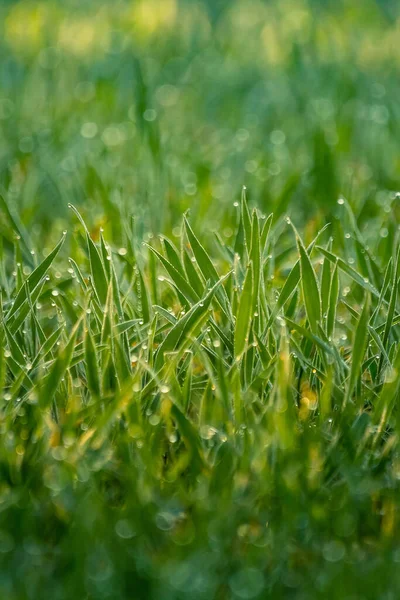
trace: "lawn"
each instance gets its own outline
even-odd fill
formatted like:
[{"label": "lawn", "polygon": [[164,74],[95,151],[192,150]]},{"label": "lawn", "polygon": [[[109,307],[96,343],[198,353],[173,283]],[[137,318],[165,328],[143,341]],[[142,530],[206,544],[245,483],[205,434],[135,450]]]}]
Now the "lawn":
[{"label": "lawn", "polygon": [[396,600],[400,595],[400,298],[400,242],[399,238],[400,140],[400,5],[389,0],[359,2],[308,0],[85,0],[2,1],[0,13],[0,598],[6,600],[258,600],[270,599]]}]

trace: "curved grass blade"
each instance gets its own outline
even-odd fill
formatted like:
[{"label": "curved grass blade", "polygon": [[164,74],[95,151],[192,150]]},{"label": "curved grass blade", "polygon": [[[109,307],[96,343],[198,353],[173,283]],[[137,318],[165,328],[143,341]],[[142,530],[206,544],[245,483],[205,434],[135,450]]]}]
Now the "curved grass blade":
[{"label": "curved grass blade", "polygon": [[218,281],[205,296],[205,297],[196,304],[174,325],[158,349],[155,359],[155,370],[158,371],[162,366],[164,359],[164,353],[170,352],[175,350],[179,347],[181,340],[184,340],[185,336],[193,332],[196,326],[207,312],[211,304],[212,299],[218,288],[222,283],[230,274],[229,273],[218,280]]},{"label": "curved grass blade", "polygon": [[162,237],[162,242],[169,261],[178,272],[185,278],[185,273],[178,253],[176,249],[167,237]]},{"label": "curved grass blade", "polygon": [[374,296],[379,298],[379,293],[373,286],[354,269],[347,264],[347,263],[337,256],[328,251],[321,246],[317,246],[316,249],[322,253],[325,257],[333,263],[337,263],[338,267],[344,272],[348,275],[357,283],[363,288]]},{"label": "curved grass blade", "polygon": [[[207,253],[195,235],[185,216],[184,218],[184,225],[186,234],[199,268],[205,280],[215,284],[219,281],[219,276],[216,269]],[[216,291],[216,297],[219,299],[221,306],[229,317],[230,314],[230,306],[228,298],[223,287],[221,287]]]},{"label": "curved grass blade", "polygon": [[45,282],[45,278],[43,278],[35,288],[31,291],[29,290],[27,282],[25,282],[26,289],[25,293],[26,297],[19,310],[12,318],[7,320],[7,323],[12,334],[16,333],[24,322],[32,308],[36,303],[40,296],[44,286]]},{"label": "curved grass blade", "polygon": [[55,360],[40,392],[39,397],[39,403],[42,408],[47,408],[51,405],[58,387],[70,367],[74,352],[77,333],[82,320],[82,317],[75,326],[67,344],[60,352]]},{"label": "curved grass blade", "polygon": [[93,290],[101,306],[104,307],[106,303],[108,290],[108,282],[104,265],[99,251],[96,245],[91,238],[87,227],[82,217],[77,209],[71,204],[68,205],[73,211],[82,225],[85,231],[88,250],[89,259]]},{"label": "curved grass blade", "polygon": [[45,359],[46,357],[51,351],[56,344],[64,328],[63,324],[51,334],[46,340],[40,348],[35,358],[32,362],[32,372],[36,368],[41,358]]},{"label": "curved grass blade", "polygon": [[190,284],[186,280],[184,276],[171,263],[154,248],[150,246],[147,246],[159,260],[162,264],[172,279],[175,285],[178,292],[190,303],[194,303],[199,301],[199,297]]},{"label": "curved grass blade", "polygon": [[53,250],[28,277],[23,285],[18,292],[14,302],[6,317],[8,321],[17,311],[27,299],[27,289],[29,289],[31,294],[41,280],[46,274],[51,265],[58,254],[65,240],[66,234],[63,234],[63,236],[58,244]]},{"label": "curved grass blade", "polygon": [[[300,269],[300,260],[297,260],[290,272],[280,293],[276,303],[267,322],[266,329],[268,330],[271,325],[274,321],[277,315],[289,299],[299,283],[301,274]],[[330,224],[327,224],[320,230],[315,238],[307,248],[307,251],[310,255],[318,239]]]},{"label": "curved grass blade", "polygon": [[87,290],[87,285],[77,263],[71,258],[69,258],[69,262],[74,272],[78,282],[79,282],[81,286],[85,293]]},{"label": "curved grass blade", "polygon": [[186,275],[187,281],[189,281],[199,298],[203,295],[204,291],[204,287],[202,283],[201,279],[187,251],[183,249],[183,259]]}]

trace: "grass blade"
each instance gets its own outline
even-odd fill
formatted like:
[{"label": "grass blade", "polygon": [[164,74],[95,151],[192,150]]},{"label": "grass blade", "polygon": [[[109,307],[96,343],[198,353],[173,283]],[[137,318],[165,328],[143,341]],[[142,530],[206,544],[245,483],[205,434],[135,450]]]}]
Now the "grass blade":
[{"label": "grass blade", "polygon": [[253,283],[253,266],[251,261],[247,268],[246,276],[240,298],[237,316],[236,317],[234,341],[234,353],[236,360],[239,360],[245,350],[248,339],[252,317],[252,305]]},{"label": "grass blade", "polygon": [[300,262],[301,278],[303,294],[307,317],[312,331],[315,335],[318,330],[318,325],[321,321],[321,306],[320,293],[316,275],[308,254],[302,242],[298,238],[297,243],[300,256]]},{"label": "grass blade", "polygon": [[368,323],[369,317],[370,297],[367,293],[362,312],[356,328],[354,340],[353,344],[351,368],[343,407],[343,409],[352,396],[359,374],[360,376],[361,366],[364,358],[368,337]]}]

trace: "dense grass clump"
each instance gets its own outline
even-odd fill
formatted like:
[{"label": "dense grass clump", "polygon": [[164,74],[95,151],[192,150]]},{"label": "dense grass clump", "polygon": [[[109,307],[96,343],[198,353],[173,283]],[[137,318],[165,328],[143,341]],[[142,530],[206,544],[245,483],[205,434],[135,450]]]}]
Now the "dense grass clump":
[{"label": "dense grass clump", "polygon": [[[1,276],[2,300],[0,372],[1,389],[0,586],[1,598],[158,598],[394,598],[399,592],[398,502],[400,497],[399,413],[398,408],[400,355],[398,298],[399,265],[398,238],[387,233],[391,256],[385,264],[365,242],[347,202],[339,199],[335,241],[329,237],[329,226],[305,243],[289,219],[281,220],[249,211],[244,192],[237,210],[237,226],[229,244],[219,235],[199,239],[186,214],[173,242],[168,238],[141,240],[134,225],[126,227],[125,246],[113,249],[101,234],[95,240],[74,206],[73,258],[66,260],[65,237],[46,255],[25,252],[24,237],[15,237],[15,260],[3,253]],[[346,261],[344,247],[354,249],[354,257]]]},{"label": "dense grass clump", "polygon": [[1,0],[0,17],[0,600],[257,600],[272,599],[397,600],[400,596],[400,411],[399,192],[400,2],[387,0]]}]

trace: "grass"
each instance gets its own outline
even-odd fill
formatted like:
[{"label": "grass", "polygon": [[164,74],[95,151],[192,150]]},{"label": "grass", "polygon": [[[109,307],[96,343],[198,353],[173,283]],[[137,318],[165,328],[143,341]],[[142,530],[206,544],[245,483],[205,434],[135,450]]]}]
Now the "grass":
[{"label": "grass", "polygon": [[3,2],[0,9],[2,63],[0,74],[0,595],[5,600],[71,599],[242,600],[271,598],[373,600],[399,597],[400,399],[400,246],[398,222],[398,4],[369,0],[351,8],[347,3],[214,1],[68,2]]},{"label": "grass", "polygon": [[[15,239],[15,263],[5,261],[1,282],[3,293],[1,379],[3,390],[1,463],[2,467],[1,506],[2,595],[7,598],[44,597],[69,598],[86,591],[88,598],[277,597],[300,593],[300,597],[373,597],[386,579],[388,593],[397,590],[397,506],[399,495],[398,410],[400,354],[398,342],[397,288],[399,265],[397,234],[389,242],[394,251],[384,270],[355,227],[349,240],[359,251],[352,265],[336,256],[333,246],[347,241],[347,234],[333,241],[325,227],[306,247],[292,223],[250,212],[243,192],[233,244],[199,239],[185,217],[175,244],[166,237],[144,245],[133,229],[126,235],[126,247],[114,249],[102,237],[95,243],[77,209],[72,206],[77,262],[59,257],[66,236],[42,262],[34,254],[32,267],[22,259],[22,238]],[[342,221],[353,218],[350,207],[342,201],[337,207]],[[278,256],[284,238],[289,252]]]}]

